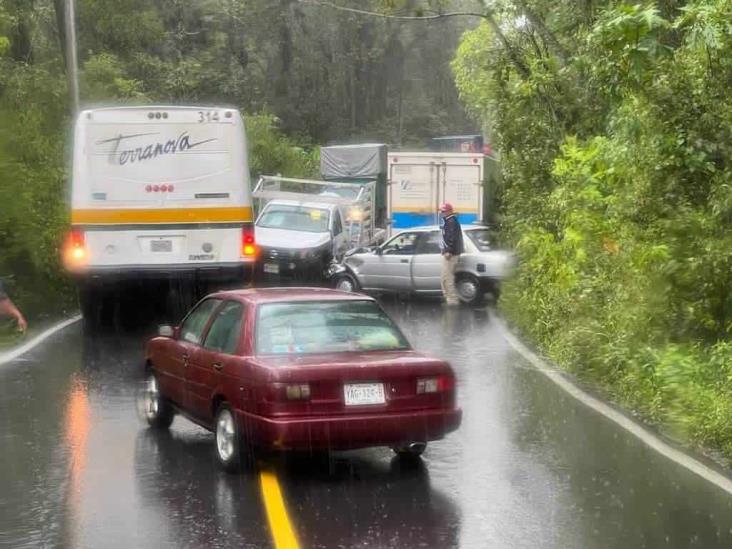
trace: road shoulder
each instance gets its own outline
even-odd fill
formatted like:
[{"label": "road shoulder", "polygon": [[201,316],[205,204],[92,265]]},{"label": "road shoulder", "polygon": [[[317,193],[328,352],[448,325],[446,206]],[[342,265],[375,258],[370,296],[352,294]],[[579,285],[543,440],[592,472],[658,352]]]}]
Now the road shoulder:
[{"label": "road shoulder", "polygon": [[503,319],[496,318],[496,323],[501,333],[511,346],[533,366],[550,380],[574,398],[616,424],[653,450],[728,493],[732,495],[732,479],[700,461],[683,450],[674,447],[640,423],[634,420],[600,399],[587,393],[570,379],[558,368],[532,351],[516,336],[512,332]]},{"label": "road shoulder", "polygon": [[0,367],[15,360],[36,347],[42,343],[47,339],[56,333],[81,320],[81,315],[75,315],[52,325],[22,344],[17,345],[0,352]]}]

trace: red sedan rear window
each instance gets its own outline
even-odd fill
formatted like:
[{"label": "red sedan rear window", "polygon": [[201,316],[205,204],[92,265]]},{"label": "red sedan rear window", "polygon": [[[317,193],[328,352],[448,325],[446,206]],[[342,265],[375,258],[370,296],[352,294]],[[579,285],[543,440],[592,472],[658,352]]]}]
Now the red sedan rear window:
[{"label": "red sedan rear window", "polygon": [[257,354],[306,354],[357,351],[368,351],[408,349],[409,345],[402,333],[377,304],[371,301],[330,301],[328,302],[304,302],[263,304],[259,308],[256,335],[256,344]]}]

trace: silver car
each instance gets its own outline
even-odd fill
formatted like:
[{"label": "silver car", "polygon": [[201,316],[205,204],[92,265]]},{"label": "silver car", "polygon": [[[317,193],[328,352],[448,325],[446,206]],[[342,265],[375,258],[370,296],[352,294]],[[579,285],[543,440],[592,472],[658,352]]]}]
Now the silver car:
[{"label": "silver car", "polygon": [[[330,275],[336,288],[347,291],[383,291],[440,295],[442,259],[440,250],[441,234],[439,227],[431,226],[404,230],[394,236],[379,247],[369,249],[360,248],[346,254],[342,262],[331,266]],[[478,225],[468,225],[463,227],[464,252],[460,257],[456,273],[456,285],[461,301],[472,304],[479,303],[488,292],[498,295],[500,282],[510,273],[514,263],[512,252],[494,249],[490,228]]]}]

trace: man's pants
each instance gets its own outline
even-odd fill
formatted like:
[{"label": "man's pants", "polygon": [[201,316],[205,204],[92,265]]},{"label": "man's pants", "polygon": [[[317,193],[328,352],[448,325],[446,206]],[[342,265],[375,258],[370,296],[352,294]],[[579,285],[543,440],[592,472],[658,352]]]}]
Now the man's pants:
[{"label": "man's pants", "polygon": [[441,284],[443,295],[448,303],[455,303],[459,302],[459,298],[457,292],[455,284],[455,273],[459,258],[459,256],[451,255],[449,259],[443,255],[442,258],[442,265]]}]

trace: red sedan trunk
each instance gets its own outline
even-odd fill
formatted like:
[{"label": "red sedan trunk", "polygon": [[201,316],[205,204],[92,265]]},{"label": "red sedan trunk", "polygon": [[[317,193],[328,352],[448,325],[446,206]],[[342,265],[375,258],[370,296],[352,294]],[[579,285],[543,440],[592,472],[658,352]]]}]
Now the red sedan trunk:
[{"label": "red sedan trunk", "polygon": [[[253,415],[242,411],[241,417],[245,428],[254,433],[259,443],[265,446],[280,448],[325,448],[344,449],[378,445],[397,445],[408,442],[436,440],[458,427],[462,415],[455,405],[454,376],[449,366],[441,361],[425,357],[413,351],[387,351],[364,353],[343,353],[320,355],[256,358],[254,364],[269,371],[269,380],[261,386],[256,399],[256,410]],[[383,384],[384,402],[375,404],[346,404],[345,386],[365,384],[374,385]],[[309,398],[288,399],[287,386],[308,386]],[[436,391],[417,394],[419,380],[435,380]]]}]

